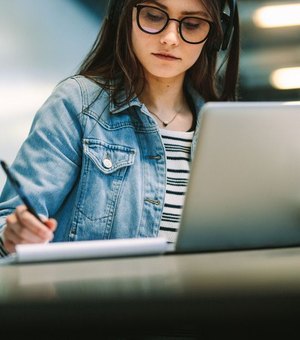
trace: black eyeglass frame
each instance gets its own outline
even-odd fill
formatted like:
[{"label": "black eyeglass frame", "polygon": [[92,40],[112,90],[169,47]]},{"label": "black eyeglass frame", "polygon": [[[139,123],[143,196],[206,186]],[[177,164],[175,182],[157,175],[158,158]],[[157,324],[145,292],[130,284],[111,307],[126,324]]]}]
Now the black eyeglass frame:
[{"label": "black eyeglass frame", "polygon": [[[153,35],[161,33],[168,25],[170,21],[175,21],[179,23],[178,28],[178,29],[181,39],[187,43],[192,44],[198,44],[202,43],[207,40],[213,28],[213,22],[212,22],[207,19],[201,18],[203,17],[187,16],[185,17],[180,20],[174,18],[170,18],[169,14],[165,11],[160,8],[153,6],[140,4],[136,4],[134,7],[138,10],[136,16],[137,20],[137,24],[141,31],[145,32],[145,33]],[[208,23],[210,27],[206,37],[200,41],[198,42],[191,42],[185,39],[182,33],[182,22],[186,19],[200,19]],[[166,23],[165,24],[162,29],[156,32],[150,32],[146,30],[141,26],[140,21],[140,13],[143,8],[152,8],[160,11],[166,15],[167,19]]]}]

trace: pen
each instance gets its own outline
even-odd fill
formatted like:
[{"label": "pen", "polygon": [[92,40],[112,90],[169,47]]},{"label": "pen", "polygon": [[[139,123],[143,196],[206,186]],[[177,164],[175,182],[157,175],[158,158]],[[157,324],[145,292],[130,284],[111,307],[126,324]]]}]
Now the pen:
[{"label": "pen", "polygon": [[37,218],[40,222],[44,223],[33,207],[30,201],[26,195],[22,187],[19,182],[9,169],[7,165],[4,161],[1,160],[1,165],[3,169],[6,174],[8,179],[15,190],[27,208],[28,211]]}]

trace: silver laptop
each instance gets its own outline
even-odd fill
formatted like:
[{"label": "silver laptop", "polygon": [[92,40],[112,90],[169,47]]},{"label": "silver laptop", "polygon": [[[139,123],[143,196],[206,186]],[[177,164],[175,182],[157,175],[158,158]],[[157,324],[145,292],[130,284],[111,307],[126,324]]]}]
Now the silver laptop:
[{"label": "silver laptop", "polygon": [[277,102],[237,102],[235,103],[207,103],[203,108],[199,138],[192,165],[190,181],[186,197],[176,249],[179,252],[185,252],[250,249],[293,246],[300,245],[300,104]]}]

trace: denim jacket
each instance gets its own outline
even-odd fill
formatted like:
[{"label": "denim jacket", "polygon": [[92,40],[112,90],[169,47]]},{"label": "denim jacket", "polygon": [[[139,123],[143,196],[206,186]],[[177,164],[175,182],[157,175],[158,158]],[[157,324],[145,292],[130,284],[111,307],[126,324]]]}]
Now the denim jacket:
[{"label": "denim jacket", "polygon": [[[12,168],[39,214],[57,219],[58,225],[53,241],[70,241],[117,238],[156,237],[159,231],[164,202],[166,182],[166,168],[165,151],[158,125],[153,119],[146,108],[137,98],[133,98],[127,105],[117,106],[110,102],[108,93],[104,91],[94,82],[82,76],[75,76],[67,79],[59,84],[35,116],[29,135],[21,147],[13,164]],[[6,182],[0,200],[0,231],[5,224],[5,217],[14,211],[16,206],[22,204],[10,185]],[[198,115],[196,133],[199,127],[199,113],[203,103],[202,98],[191,88],[188,90],[192,98]],[[196,143],[196,136],[192,146],[192,154]]]}]

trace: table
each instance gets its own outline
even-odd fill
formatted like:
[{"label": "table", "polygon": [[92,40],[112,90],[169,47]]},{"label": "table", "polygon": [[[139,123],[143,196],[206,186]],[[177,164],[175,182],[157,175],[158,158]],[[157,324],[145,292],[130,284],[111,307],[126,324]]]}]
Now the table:
[{"label": "table", "polygon": [[100,339],[119,338],[150,339],[165,336],[171,339],[196,338],[229,334],[242,338],[246,335],[264,332],[269,335],[288,334],[298,332],[300,316],[300,247],[288,248],[190,254],[150,256],[110,259],[101,259],[48,263],[9,265],[0,266],[0,312],[1,334],[7,336],[13,331],[15,335],[31,335],[43,334],[42,339],[58,337],[63,334],[76,335],[84,339],[96,332]]}]

